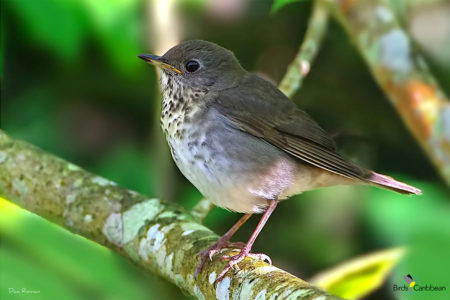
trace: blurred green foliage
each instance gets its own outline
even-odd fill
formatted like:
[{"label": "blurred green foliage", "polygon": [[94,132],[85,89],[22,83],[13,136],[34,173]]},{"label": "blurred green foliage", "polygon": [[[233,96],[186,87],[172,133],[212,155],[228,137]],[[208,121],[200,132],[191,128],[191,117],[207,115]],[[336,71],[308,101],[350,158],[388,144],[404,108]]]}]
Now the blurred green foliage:
[{"label": "blurred green foliage", "polygon": [[447,271],[450,267],[448,256],[450,252],[450,224],[449,220],[450,210],[448,192],[437,188],[429,183],[420,183],[424,194],[420,198],[412,199],[377,190],[371,191],[372,197],[377,201],[367,202],[363,211],[363,215],[371,227],[372,234],[378,239],[394,245],[408,245],[409,251],[392,277],[392,282],[399,285],[403,284],[403,275],[410,274],[420,279],[421,284],[431,284],[441,286],[447,286],[447,292],[435,292],[431,294],[398,294],[399,299],[437,299],[449,299],[450,293]]},{"label": "blurred green foliage", "polygon": [[139,52],[139,37],[140,27],[144,26],[139,22],[143,18],[135,18],[139,13],[139,0],[98,0],[94,1],[84,0],[73,1],[49,0],[32,1],[24,0],[14,0],[7,3],[8,7],[15,13],[31,41],[44,48],[61,59],[65,63],[74,63],[82,54],[86,50],[84,46],[88,38],[93,38],[110,58],[110,63],[117,66],[124,72],[132,71],[138,64],[135,58],[129,54]]},{"label": "blurred green foliage", "polygon": [[15,206],[4,200],[0,200],[0,207],[2,214],[0,222],[0,233],[2,237],[1,255],[2,267],[0,274],[0,299],[9,299],[15,295],[11,295],[10,288],[17,290],[24,288],[31,291],[40,291],[32,295],[33,299],[97,299],[150,299],[178,298],[182,296],[179,292],[161,279],[149,276],[107,249],[81,237],[70,233],[57,226]]},{"label": "blurred green foliage", "polygon": [[[155,168],[153,116],[158,114],[153,111],[157,85],[154,70],[136,58],[137,53],[151,52],[152,43],[147,13],[149,2],[134,0],[6,0],[1,3],[2,30],[1,53],[2,76],[1,127],[14,137],[25,140],[124,186],[152,196],[158,196],[156,184],[160,172]],[[402,284],[404,274],[416,275],[423,281],[450,286],[447,275],[450,234],[449,215],[449,193],[420,149],[405,128],[371,77],[360,57],[338,25],[331,21],[330,29],[317,59],[300,92],[293,99],[335,137],[343,155],[370,168],[398,177],[423,189],[422,197],[407,197],[370,187],[336,187],[306,193],[280,205],[253,247],[270,255],[276,265],[306,279],[339,263],[369,252],[394,246],[409,246],[409,252],[389,281],[368,299],[420,299],[421,295],[392,292],[392,284]],[[10,299],[9,287],[41,290],[41,295],[31,295],[34,299],[178,299],[183,297],[176,288],[139,270],[108,250],[59,228],[25,211],[0,204],[0,299]],[[180,21],[183,25],[183,39],[199,38],[216,42],[234,51],[245,68],[278,83],[302,41],[312,1],[280,6],[276,14],[270,14],[273,2],[269,0],[238,1],[244,13],[227,18],[211,9],[211,1],[179,1]],[[174,191],[174,199],[190,209],[202,195],[177,172],[168,186]],[[205,220],[206,225],[219,233],[225,232],[240,216],[217,208]],[[429,62],[444,90],[450,91],[450,65],[439,64],[430,55]],[[236,240],[246,241],[259,219],[256,215],[237,233]],[[433,299],[449,299],[448,294],[433,294]]]},{"label": "blurred green foliage", "polygon": [[274,0],[272,7],[271,12],[274,13],[286,5],[292,3],[297,2],[304,1],[306,0]]}]

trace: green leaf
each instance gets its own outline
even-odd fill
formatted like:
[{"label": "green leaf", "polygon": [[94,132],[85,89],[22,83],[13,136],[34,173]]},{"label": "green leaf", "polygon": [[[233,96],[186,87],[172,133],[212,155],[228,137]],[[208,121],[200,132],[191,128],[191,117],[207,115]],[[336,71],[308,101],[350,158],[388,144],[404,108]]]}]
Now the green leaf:
[{"label": "green leaf", "polygon": [[405,252],[403,248],[394,248],[377,252],[354,259],[344,263],[334,268],[325,271],[315,276],[310,282],[332,294],[348,299],[358,299],[368,294],[381,286],[393,268],[403,256]]},{"label": "green leaf", "polygon": [[37,1],[21,0],[6,1],[17,15],[24,27],[25,31],[36,43],[50,51],[54,54],[67,61],[74,60],[79,54],[81,49],[85,31],[85,21],[76,1],[54,0],[41,0]]},{"label": "green leaf", "polygon": [[178,290],[172,290],[170,285],[137,268],[110,250],[96,243],[74,234],[5,200],[0,197],[0,236],[3,240],[0,244],[0,256],[2,264],[0,271],[0,299],[13,299],[9,292],[9,288],[33,290],[40,293],[30,298],[51,300],[55,299],[107,299],[111,300],[132,299],[139,300],[150,299],[183,299]]},{"label": "green leaf", "polygon": [[296,2],[301,2],[306,0],[274,0],[274,2],[272,6],[271,11],[272,14],[276,12],[280,9],[288,4]]},{"label": "green leaf", "polygon": [[143,50],[140,44],[140,34],[145,25],[142,17],[140,1],[136,0],[46,0],[33,1],[23,0],[9,0],[8,3],[16,14],[29,37],[38,45],[58,56],[67,62],[78,58],[89,35],[93,34],[113,64],[123,71],[128,73],[141,64],[135,56]]},{"label": "green leaf", "polygon": [[448,288],[448,271],[450,267],[450,260],[446,258],[450,252],[450,228],[449,217],[450,213],[449,190],[443,185],[430,182],[414,181],[394,175],[394,177],[413,185],[421,188],[423,193],[421,196],[406,196],[379,189],[369,189],[365,200],[363,216],[366,225],[374,234],[371,238],[374,243],[395,244],[404,244],[408,246],[408,252],[402,260],[395,272],[388,287],[392,288],[393,284],[400,285],[404,283],[403,277],[407,274],[419,279],[423,285],[430,284],[437,286],[447,286],[447,291],[435,293],[431,296],[426,293],[412,294],[405,292],[394,292],[397,299],[450,299],[450,292]]},{"label": "green leaf", "polygon": [[142,18],[138,18],[141,14],[141,2],[137,0],[79,0],[94,32],[101,46],[114,64],[124,72],[130,72],[142,63],[136,58],[136,55],[142,52],[142,47],[140,44],[140,35],[143,27],[145,29]]}]

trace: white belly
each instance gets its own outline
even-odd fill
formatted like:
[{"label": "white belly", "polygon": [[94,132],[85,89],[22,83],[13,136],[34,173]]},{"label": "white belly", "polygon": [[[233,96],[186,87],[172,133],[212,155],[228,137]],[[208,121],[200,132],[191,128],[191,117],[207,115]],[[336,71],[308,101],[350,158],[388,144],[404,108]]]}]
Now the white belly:
[{"label": "white belly", "polygon": [[185,110],[172,111],[162,116],[162,126],[171,150],[172,156],[176,164],[185,177],[206,197],[218,206],[234,211],[246,213],[261,213],[271,199],[282,199],[317,187],[337,184],[343,177],[329,173],[303,163],[264,141],[233,128],[218,112],[211,110],[206,113],[196,106],[192,106],[187,115]]},{"label": "white belly", "polygon": [[[303,187],[308,187],[311,183],[310,168],[306,166],[300,171],[301,166],[295,160],[284,154],[273,156],[274,159],[266,159],[267,163],[260,164],[256,161],[259,157],[256,152],[254,156],[245,158],[247,162],[241,163],[235,159],[247,154],[245,152],[238,154],[228,142],[221,143],[206,133],[196,135],[195,141],[189,138],[190,134],[186,133],[182,139],[168,139],[172,155],[178,167],[185,177],[196,186],[202,194],[218,206],[231,210],[246,213],[259,213],[263,211],[269,201],[276,198],[283,199],[294,194],[301,192]],[[213,152],[205,149],[206,145],[213,148]],[[301,186],[295,184],[301,182]]]}]

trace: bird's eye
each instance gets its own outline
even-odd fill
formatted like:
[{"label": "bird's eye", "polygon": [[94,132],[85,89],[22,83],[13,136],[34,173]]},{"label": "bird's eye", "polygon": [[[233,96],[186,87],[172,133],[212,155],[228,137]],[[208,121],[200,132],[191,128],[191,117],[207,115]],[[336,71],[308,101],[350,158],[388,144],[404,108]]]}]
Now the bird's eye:
[{"label": "bird's eye", "polygon": [[200,66],[200,65],[197,61],[193,60],[191,60],[186,63],[185,67],[188,72],[194,72],[198,70]]}]

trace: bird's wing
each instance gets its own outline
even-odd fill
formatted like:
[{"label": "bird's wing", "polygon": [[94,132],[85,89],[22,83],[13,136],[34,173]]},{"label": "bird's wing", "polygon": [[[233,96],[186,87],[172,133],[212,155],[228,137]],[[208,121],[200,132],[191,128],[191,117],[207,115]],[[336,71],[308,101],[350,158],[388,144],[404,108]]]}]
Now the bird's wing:
[{"label": "bird's wing", "polygon": [[222,115],[226,117],[235,128],[262,139],[291,155],[303,161],[318,167],[346,177],[364,180],[368,175],[368,171],[357,166],[347,161],[337,152],[333,140],[327,136],[326,132],[305,113],[299,109],[283,94],[273,85],[254,75],[249,74],[238,87],[221,91],[211,102],[212,107],[218,110]]}]

